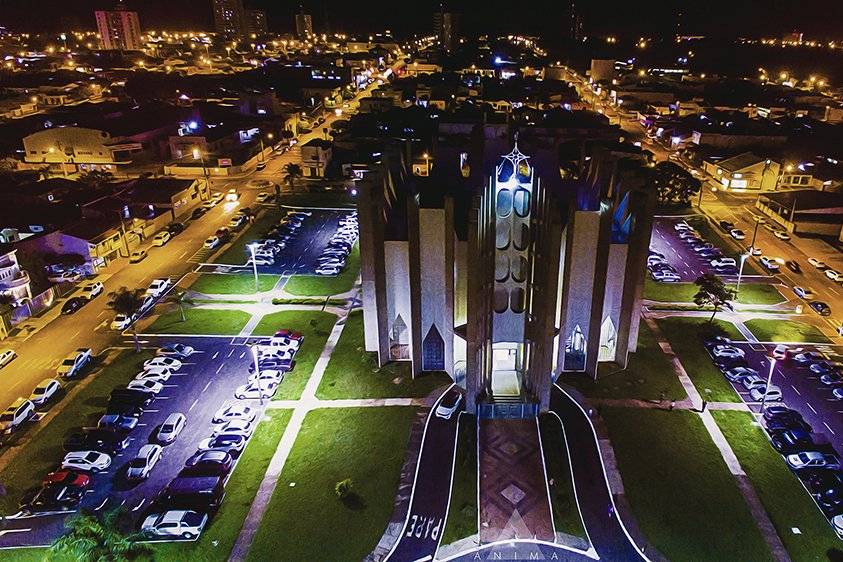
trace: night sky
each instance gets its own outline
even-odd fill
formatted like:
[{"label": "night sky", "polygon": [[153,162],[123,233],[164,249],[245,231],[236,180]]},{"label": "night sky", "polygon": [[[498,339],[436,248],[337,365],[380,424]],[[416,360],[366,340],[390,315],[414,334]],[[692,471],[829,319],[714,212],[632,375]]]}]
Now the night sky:
[{"label": "night sky", "polygon": [[[683,32],[727,36],[779,36],[785,32],[797,29],[814,38],[843,39],[843,0],[707,0],[692,2],[677,0],[579,0],[586,33],[602,34],[611,33],[670,35],[675,29],[677,6],[683,6]],[[351,32],[370,31],[387,26],[397,31],[427,31],[430,27],[431,13],[438,2],[428,0],[406,1],[366,0],[311,0],[303,3],[313,15],[315,29]],[[465,1],[449,3],[462,15],[462,27],[469,33],[480,31],[493,33],[514,32],[542,34],[546,37],[566,33],[569,25],[566,14],[569,4],[568,0],[521,2],[497,0]],[[0,24],[14,29],[33,31],[53,31],[61,28],[94,29],[93,9],[113,5],[112,0],[0,0]],[[139,11],[142,27],[149,29],[210,29],[212,23],[210,0],[126,0],[129,6]],[[267,10],[270,30],[282,32],[291,31],[294,27],[292,15],[299,4],[293,0],[246,0],[246,6]]]}]

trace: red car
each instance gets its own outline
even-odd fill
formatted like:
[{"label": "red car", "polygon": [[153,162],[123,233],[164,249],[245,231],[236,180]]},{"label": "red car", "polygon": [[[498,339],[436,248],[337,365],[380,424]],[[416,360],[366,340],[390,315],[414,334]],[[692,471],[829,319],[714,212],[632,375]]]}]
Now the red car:
[{"label": "red car", "polygon": [[300,333],[286,329],[282,329],[277,331],[274,335],[276,337],[285,337],[292,340],[302,341],[304,336]]},{"label": "red car", "polygon": [[42,483],[45,486],[59,485],[62,486],[83,488],[88,486],[91,480],[89,475],[76,471],[65,469],[52,472],[45,477]]}]

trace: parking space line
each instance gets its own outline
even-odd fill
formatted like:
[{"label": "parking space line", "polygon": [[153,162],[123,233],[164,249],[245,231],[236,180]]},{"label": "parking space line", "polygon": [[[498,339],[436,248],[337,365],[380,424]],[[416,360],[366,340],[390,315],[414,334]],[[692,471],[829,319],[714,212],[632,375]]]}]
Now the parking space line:
[{"label": "parking space line", "polygon": [[791,388],[797,393],[797,395],[801,396],[801,394],[795,386],[791,384]]},{"label": "parking space line", "polygon": [[108,497],[106,497],[99,506],[95,508],[95,511],[98,511],[102,509],[108,501]]},{"label": "parking space line", "polygon": [[823,422],[823,425],[833,434],[831,435],[836,435],[833,429],[825,422]]},{"label": "parking space line", "polygon": [[138,505],[133,508],[132,509],[133,512],[138,510],[145,504],[146,500],[146,498],[142,498]]},{"label": "parking space line", "polygon": [[195,399],[189,408],[188,411],[189,412],[195,407],[198,402],[198,398],[196,399]]},{"label": "parking space line", "polygon": [[233,353],[234,353],[234,349],[231,349],[228,354],[228,355],[226,356],[230,358]]},{"label": "parking space line", "polygon": [[218,357],[219,353],[217,350],[213,355],[212,358],[212,360],[216,359]]},{"label": "parking space line", "polygon": [[210,379],[205,386],[202,391],[203,393],[207,390],[210,385],[212,381]]},{"label": "parking space line", "polygon": [[224,364],[220,364],[215,373],[215,374],[219,374],[219,373],[222,369],[224,366]]},{"label": "parking space line", "polygon": [[818,414],[818,413],[814,408],[809,402],[806,402],[807,406],[811,409],[814,414]]}]

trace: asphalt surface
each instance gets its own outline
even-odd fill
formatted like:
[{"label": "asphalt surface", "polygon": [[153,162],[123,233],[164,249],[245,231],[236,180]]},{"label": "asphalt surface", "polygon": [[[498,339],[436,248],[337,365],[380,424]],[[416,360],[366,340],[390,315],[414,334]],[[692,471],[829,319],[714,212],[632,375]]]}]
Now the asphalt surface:
[{"label": "asphalt surface", "polygon": [[[248,348],[229,337],[153,337],[144,335],[144,346],[157,346],[178,341],[193,347],[198,351],[185,360],[180,370],[165,383],[162,391],[140,416],[138,426],[128,434],[131,440],[127,448],[113,457],[111,466],[105,472],[92,474],[93,484],[79,507],[94,512],[107,511],[122,506],[137,523],[151,507],[153,499],[182,469],[186,460],[195,452],[200,441],[210,436],[215,426],[211,421],[214,413],[227,402],[238,402],[234,397],[234,389],[248,379],[248,368],[252,360]],[[166,445],[161,459],[152,470],[148,479],[137,484],[127,483],[124,477],[126,465],[143,445],[154,441],[151,437],[168,415],[177,412],[184,413],[187,419],[184,429],[172,444]],[[31,529],[25,533],[6,533],[0,537],[0,547],[41,545],[48,544],[63,531],[63,521],[69,514],[24,516],[7,520],[7,529]],[[258,412],[263,411],[257,399],[245,401]],[[55,459],[57,467],[61,461],[60,457]]]},{"label": "asphalt surface", "polygon": [[[385,560],[398,562],[422,559],[426,556],[432,557],[435,553],[443,530],[448,507],[456,441],[459,412],[455,412],[448,420],[435,416],[435,411],[442,397],[434,405],[426,425],[412,496],[407,518],[399,540],[388,555]],[[448,392],[453,393],[458,391],[452,388]]]}]

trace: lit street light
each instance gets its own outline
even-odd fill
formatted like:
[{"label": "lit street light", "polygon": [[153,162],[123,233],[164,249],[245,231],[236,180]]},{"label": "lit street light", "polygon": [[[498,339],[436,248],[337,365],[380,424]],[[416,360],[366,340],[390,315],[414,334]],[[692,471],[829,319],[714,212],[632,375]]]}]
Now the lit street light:
[{"label": "lit street light", "polygon": [[[198,147],[194,147],[192,151],[192,155],[195,160],[200,160],[205,181],[205,190],[210,197],[210,191],[209,176],[205,162],[204,157],[201,151]],[[202,192],[200,189],[200,199]]]},{"label": "lit street light", "polygon": [[740,288],[741,279],[744,266],[745,262],[750,254],[740,254],[740,264],[735,292],[736,298]]},{"label": "lit street light", "polygon": [[263,403],[262,387],[258,356],[258,350],[257,345],[252,345],[251,348],[255,369],[255,373],[257,377],[257,382],[259,397],[260,404],[262,407]]},{"label": "lit street light", "polygon": [[251,259],[253,267],[254,276],[255,282],[255,293],[257,294],[259,291],[259,280],[257,266],[255,257],[255,253],[259,245],[255,243],[247,245],[251,253]]}]

